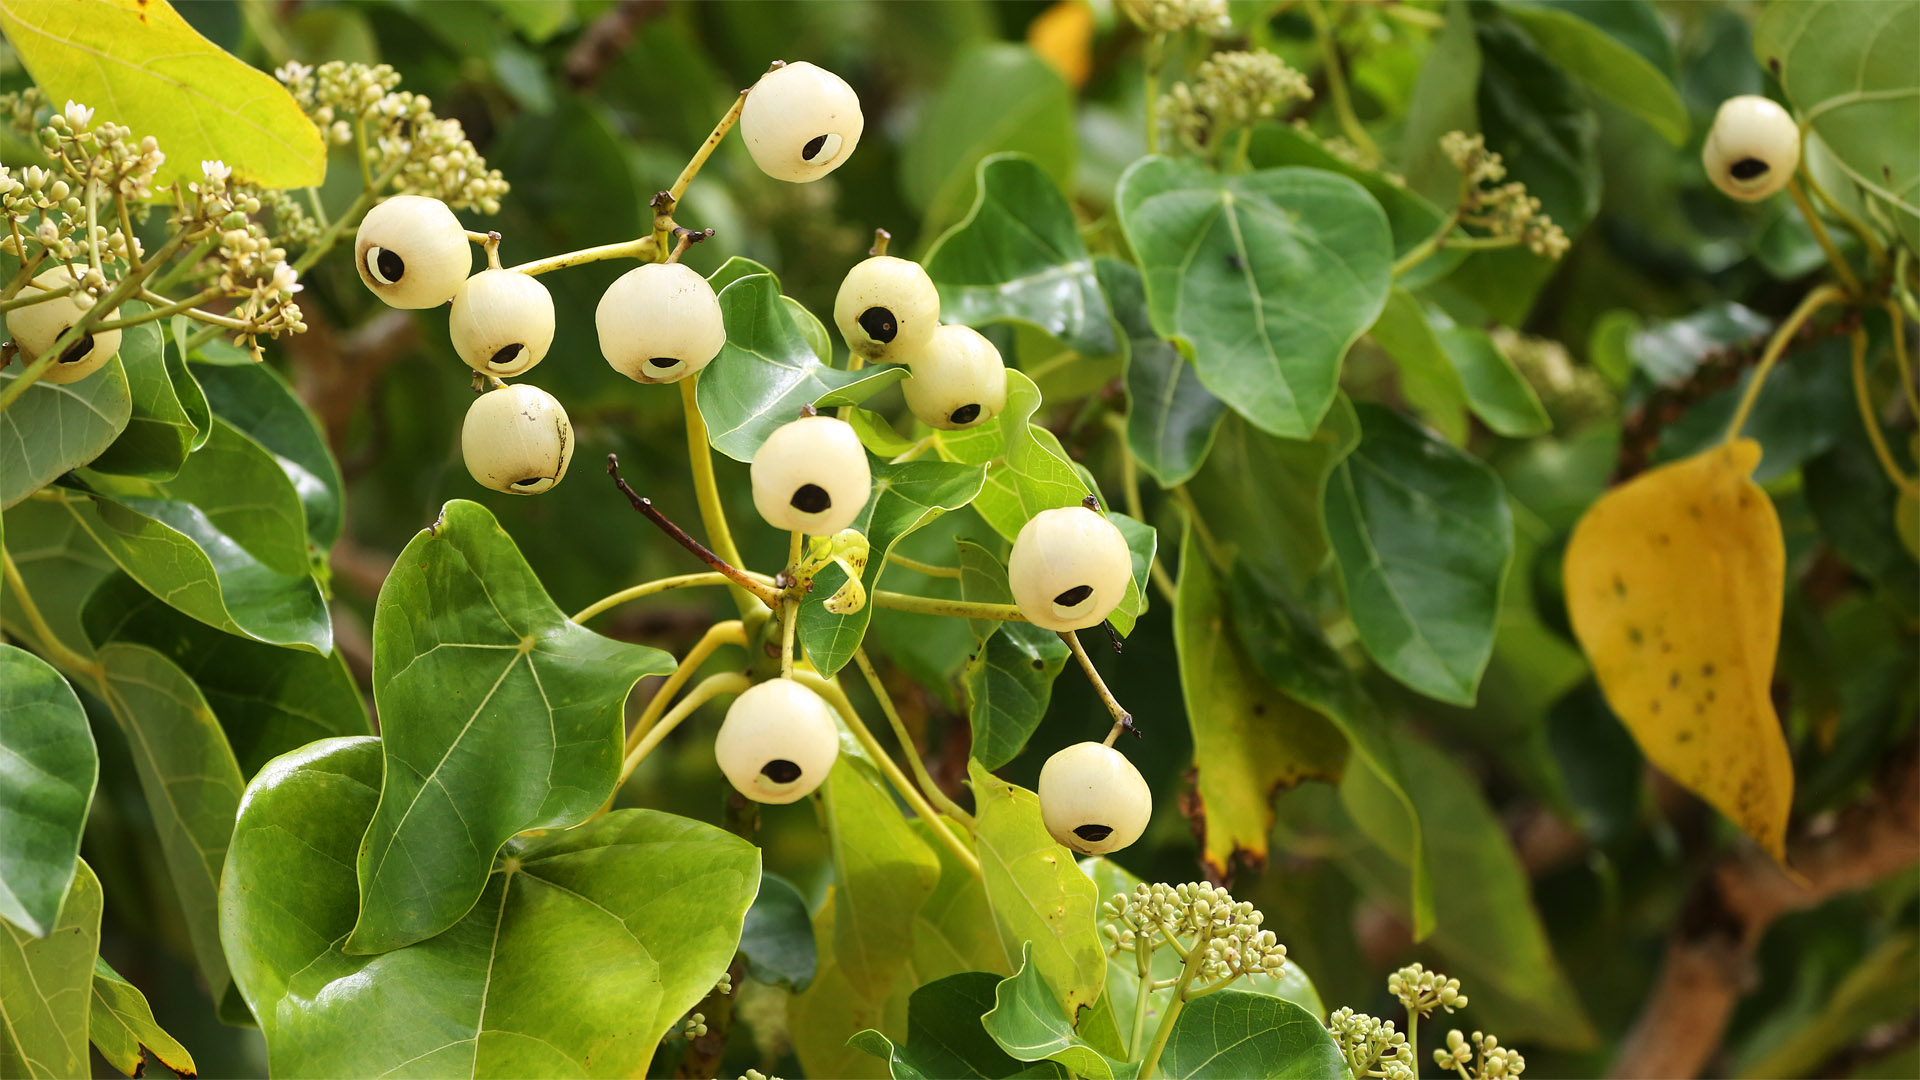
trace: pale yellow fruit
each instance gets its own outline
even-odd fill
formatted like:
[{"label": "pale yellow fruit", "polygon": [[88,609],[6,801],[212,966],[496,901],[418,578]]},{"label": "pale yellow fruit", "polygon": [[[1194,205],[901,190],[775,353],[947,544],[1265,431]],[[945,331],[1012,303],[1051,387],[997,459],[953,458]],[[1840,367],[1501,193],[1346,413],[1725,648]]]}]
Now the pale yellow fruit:
[{"label": "pale yellow fruit", "polygon": [[1152,793],[1138,770],[1120,752],[1095,741],[1073,744],[1052,755],[1043,766],[1037,787],[1043,822],[1055,841],[1081,854],[1098,855],[1128,847],[1142,835],[1152,816]]},{"label": "pale yellow fruit", "polygon": [[1102,514],[1083,505],[1042,511],[1027,522],[1017,536],[1008,563],[1009,583],[1016,604],[1024,616],[1037,625],[1057,631],[1069,631],[1100,625],[1124,597],[1131,574],[1131,555],[1122,533]]},{"label": "pale yellow fruit", "polygon": [[518,384],[485,392],[473,400],[462,429],[463,458],[472,477],[487,488],[514,494],[537,494],[551,489],[564,477],[574,449],[573,429],[564,408],[550,394],[532,385]]},{"label": "pale yellow fruit", "polygon": [[1769,197],[1785,187],[1797,168],[1801,153],[1800,130],[1790,114],[1778,103],[1759,95],[1742,95],[1727,99],[1720,107],[1702,149],[1702,162],[1712,182],[1726,195],[1741,201],[1756,201]]},{"label": "pale yellow fruit", "polygon": [[704,368],[720,351],[727,337],[717,297],[707,279],[680,263],[648,263],[626,272],[609,287],[596,309],[596,323],[601,349],[609,364],[624,375],[642,383],[676,382]]},{"label": "pale yellow fruit", "polygon": [[796,530],[815,536],[835,534],[855,522],[871,494],[872,480],[865,450],[851,425],[827,415],[797,419],[775,430],[755,454],[750,471],[755,506],[765,520],[777,529]]},{"label": "pale yellow fruit", "polygon": [[[6,313],[6,327],[11,338],[19,348],[22,363],[32,363],[92,308],[92,298],[76,290],[68,295],[17,308]],[[41,379],[52,384],[70,384],[85,378],[106,365],[120,347],[120,330],[91,331],[63,350],[60,359],[44,372]],[[19,292],[19,299],[75,285],[86,269],[57,266],[39,274]],[[113,311],[97,321],[108,321],[118,313]]]},{"label": "pale yellow fruit", "polygon": [[907,362],[927,347],[939,326],[940,298],[930,277],[919,263],[884,255],[864,260],[849,271],[836,296],[833,318],[852,352],[874,362]]},{"label": "pale yellow fruit", "polygon": [[449,326],[451,342],[463,361],[477,370],[500,377],[511,377],[525,373],[545,357],[555,333],[555,308],[547,287],[531,276],[504,269],[488,269],[467,279],[453,297]]},{"label": "pale yellow fruit", "polygon": [[792,182],[809,182],[827,175],[853,154],[865,124],[857,95],[843,79],[831,72],[804,61],[786,64],[763,75],[748,94],[738,123],[745,143],[756,164],[771,177]]},{"label": "pale yellow fruit", "polygon": [[420,196],[398,195],[381,202],[365,215],[356,234],[355,264],[365,285],[388,306],[410,309],[431,308],[450,301],[467,279],[472,265],[472,253],[465,229],[444,201]]},{"label": "pale yellow fruit", "polygon": [[999,351],[988,339],[970,327],[954,325],[938,327],[929,346],[910,360],[912,376],[901,385],[908,407],[921,421],[935,428],[952,430],[970,427],[993,419],[1004,407],[1006,399],[1006,370]]},{"label": "pale yellow fruit", "polygon": [[728,711],[715,742],[715,758],[731,784],[744,796],[759,803],[782,804],[793,802],[815,791],[831,772],[839,751],[839,736],[830,707],[816,693],[784,677],[759,683],[739,695]]}]

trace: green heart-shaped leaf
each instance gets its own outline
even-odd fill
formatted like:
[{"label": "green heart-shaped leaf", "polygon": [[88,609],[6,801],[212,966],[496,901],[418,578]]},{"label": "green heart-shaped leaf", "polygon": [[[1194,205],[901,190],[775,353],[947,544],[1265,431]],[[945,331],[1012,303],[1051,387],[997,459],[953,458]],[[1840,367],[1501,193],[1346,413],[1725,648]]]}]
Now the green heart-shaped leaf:
[{"label": "green heart-shaped leaf", "polygon": [[1154,332],[1148,316],[1144,283],[1137,267],[1108,258],[1097,259],[1097,275],[1128,341],[1124,383],[1128,398],[1127,443],[1138,464],[1166,488],[1186,482],[1199,470],[1212,446],[1227,406],[1201,384],[1196,369]]},{"label": "green heart-shaped leaf", "polygon": [[[0,416],[0,459],[7,461],[7,468],[0,472],[0,509],[14,506],[61,475],[94,460],[110,446],[131,421],[132,401],[127,375],[117,357],[100,370],[74,384],[56,385],[43,379],[35,382]],[[16,370],[0,370],[0,387],[19,377]]]},{"label": "green heart-shaped leaf", "polygon": [[404,549],[381,589],[374,617],[374,688],[387,764],[381,798],[357,857],[361,906],[347,949],[361,953],[383,952],[437,935],[463,918],[488,886],[496,852],[514,834],[536,828],[565,828],[582,822],[613,793],[621,761],[623,703],[640,677],[669,673],[674,661],[660,650],[616,642],[570,622],[549,597],[515,545],[485,507],[456,499]]},{"label": "green heart-shaped leaf", "polygon": [[275,1076],[470,1075],[632,1076],[644,1073],[662,1036],[710,990],[731,961],[759,878],[759,853],[751,844],[711,826],[652,810],[617,810],[577,829],[514,840],[484,880],[480,902],[440,935],[373,958],[342,952],[358,906],[353,857],[380,797],[383,752],[374,738],[321,741],[271,762],[249,787],[223,877],[223,934],[241,994],[259,1021]]},{"label": "green heart-shaped leaf", "polygon": [[1121,1080],[1136,1075],[1139,1066],[1107,1055],[1083,1038],[1074,1023],[1074,1018],[1062,1006],[1054,989],[1050,987],[1033,961],[1033,943],[1024,946],[1021,966],[1012,977],[999,981],[993,992],[993,1008],[980,1017],[980,1025],[1003,1052],[1023,1062],[1053,1061],[1074,1075],[1097,1080]]},{"label": "green heart-shaped leaf", "polygon": [[811,923],[805,900],[794,886],[785,879],[774,874],[763,874],[758,892],[746,914],[739,949],[754,979],[765,984],[783,986],[796,992],[804,990],[814,977],[818,962]]},{"label": "green heart-shaped leaf", "polygon": [[935,887],[940,865],[926,842],[913,831],[895,806],[893,795],[872,767],[843,754],[834,766],[825,788],[824,819],[831,838],[836,902],[839,910],[834,936],[835,965],[855,991],[871,1000],[884,1000],[908,964],[913,942],[915,914]]},{"label": "green heart-shaped leaf", "polygon": [[[89,465],[96,470],[157,480],[170,479],[180,470],[189,453],[204,442],[205,403],[193,400],[197,390],[188,389],[184,400],[175,369],[190,383],[181,363],[167,354],[160,322],[149,322],[124,329],[118,356],[128,382],[132,411],[124,431]],[[121,316],[145,312],[149,306],[132,300],[118,309]]]},{"label": "green heart-shaped leaf", "polygon": [[[1071,652],[1058,633],[1025,622],[974,620],[976,647],[964,673],[972,732],[972,756],[988,769],[998,769],[1018,756],[1046,713],[1054,683]],[[966,540],[958,541],[962,596],[969,602],[1012,603],[1005,567],[985,548]]]},{"label": "green heart-shaped leaf", "polygon": [[1334,399],[1344,353],[1378,315],[1391,285],[1392,239],[1384,212],[1363,187],[1346,177],[1314,169],[1284,168],[1222,177],[1192,162],[1149,156],[1127,170],[1118,186],[1117,203],[1126,236],[1141,260],[1153,328],[1190,354],[1205,386],[1260,429],[1289,438],[1309,437]]},{"label": "green heart-shaped leaf", "polygon": [[1320,1020],[1291,1001],[1230,988],[1190,1002],[1176,1020],[1160,1062],[1159,1075],[1176,1080],[1312,1080],[1346,1074],[1347,1064],[1338,1046]]},{"label": "green heart-shaped leaf", "polygon": [[7,781],[0,789],[0,870],[0,917],[38,938],[52,929],[74,876],[81,838],[98,771],[98,756],[84,710],[70,685],[54,668],[33,655],[10,645],[0,645],[0,759],[8,760]]},{"label": "green heart-shaped leaf", "polygon": [[1392,676],[1423,694],[1456,704],[1472,705],[1493,645],[1502,585],[1513,548],[1513,523],[1498,476],[1478,459],[1428,435],[1398,413],[1373,404],[1360,406],[1361,443],[1335,471],[1326,496],[1327,527],[1356,628],[1367,652]]},{"label": "green heart-shaped leaf", "polygon": [[214,413],[240,430],[271,454],[298,492],[305,511],[307,533],[313,544],[326,551],[338,540],[342,528],[343,480],[337,463],[315,418],[277,371],[260,363],[235,366],[202,364],[193,366]]},{"label": "green heart-shaped leaf", "polygon": [[1017,1076],[1061,1076],[1065,1073],[1057,1067],[1030,1071],[1028,1062],[1009,1055],[984,1029],[981,1018],[995,1007],[995,989],[1001,978],[986,972],[965,972],[927,983],[914,991],[908,1002],[908,1039],[898,1046],[875,1029],[859,1031],[849,1044],[889,1062],[894,1080],[948,1080],[997,1080]]},{"label": "green heart-shaped leaf", "polygon": [[938,239],[923,262],[940,292],[942,322],[977,326],[989,322],[1013,320],[1033,324],[1085,356],[1111,355],[1117,348],[1108,310],[1073,213],[1053,181],[1032,158],[1018,154],[996,154],[979,162],[977,195],[968,216]]}]

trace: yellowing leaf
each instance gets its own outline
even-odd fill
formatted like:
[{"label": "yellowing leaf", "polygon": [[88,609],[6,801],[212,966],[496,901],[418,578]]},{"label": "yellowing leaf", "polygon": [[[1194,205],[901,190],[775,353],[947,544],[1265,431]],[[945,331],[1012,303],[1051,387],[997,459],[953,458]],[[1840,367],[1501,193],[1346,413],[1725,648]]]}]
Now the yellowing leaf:
[{"label": "yellowing leaf", "polygon": [[1761,453],[1757,442],[1738,440],[1644,474],[1599,499],[1574,528],[1564,566],[1568,609],[1574,630],[1608,700],[1653,763],[1720,810],[1777,858],[1783,858],[1783,838],[1794,785],[1789,754],[1769,692],[1778,643],[1784,584],[1784,552],[1781,528],[1771,501],[1750,479]]},{"label": "yellowing leaf", "polygon": [[0,8],[0,29],[56,109],[69,99],[97,110],[97,119],[124,124],[138,137],[155,136],[166,155],[156,184],[199,178],[202,160],[223,160],[238,178],[270,189],[318,185],[325,173],[325,148],[318,131],[276,79],[231,56],[193,29],[165,0],[7,0]]},{"label": "yellowing leaf", "polygon": [[1091,5],[1085,0],[1060,0],[1032,21],[1028,30],[1028,42],[1038,55],[1076,89],[1084,85],[1090,75],[1092,64],[1091,49],[1095,28],[1095,19]]}]

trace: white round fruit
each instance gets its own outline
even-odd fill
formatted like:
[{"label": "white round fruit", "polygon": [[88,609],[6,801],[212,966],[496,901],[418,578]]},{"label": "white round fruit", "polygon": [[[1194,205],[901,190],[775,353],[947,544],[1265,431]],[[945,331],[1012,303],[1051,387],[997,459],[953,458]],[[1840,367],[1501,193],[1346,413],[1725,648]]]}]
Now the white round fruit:
[{"label": "white round fruit", "polygon": [[467,279],[453,297],[449,323],[451,342],[463,361],[475,369],[501,378],[523,374],[544,359],[555,333],[555,308],[550,292],[536,278],[509,270],[487,269]]},{"label": "white round fruit", "polygon": [[801,531],[810,535],[832,535],[852,525],[871,494],[871,474],[864,447],[850,425],[829,415],[797,419],[776,429],[756,452],[750,471],[755,506],[763,518],[776,529]]},{"label": "white round fruit", "polygon": [[939,326],[940,300],[933,282],[919,263],[882,254],[865,260],[850,270],[835,297],[834,320],[852,352],[874,362],[907,362],[926,348]]},{"label": "white round fruit", "polygon": [[1740,95],[1724,101],[1718,110],[1702,150],[1702,161],[1710,179],[1724,194],[1741,201],[1763,200],[1785,187],[1797,168],[1801,153],[1800,130],[1790,114],[1778,103],[1759,95]]},{"label": "white round fruit", "polygon": [[864,122],[858,97],[851,87],[836,74],[807,62],[794,62],[765,73],[749,91],[738,123],[745,143],[756,164],[773,178],[795,182],[814,181],[833,171],[852,154],[863,131]]},{"label": "white round fruit", "polygon": [[391,307],[413,309],[431,308],[450,301],[468,278],[473,257],[465,230],[450,208],[439,199],[400,194],[382,202],[367,213],[356,234],[355,261],[362,280],[373,293]]},{"label": "white round fruit", "polygon": [[1038,792],[1043,822],[1056,841],[1081,854],[1098,855],[1128,847],[1142,835],[1152,815],[1151,791],[1138,770],[1118,751],[1096,742],[1083,742],[1063,748],[1048,759],[1039,775]]},{"label": "white round fruit", "polygon": [[970,326],[950,325],[938,327],[930,344],[910,360],[912,376],[901,385],[907,405],[921,421],[935,428],[952,430],[971,427],[994,418],[1004,407],[1006,399],[1006,370],[1000,354],[994,344]]},{"label": "white round fruit", "polygon": [[[30,364],[55,343],[57,339],[92,309],[92,297],[76,290],[64,296],[8,310],[4,321],[9,335],[20,351],[22,363]],[[40,376],[45,381],[62,385],[77,382],[105,366],[118,350],[122,336],[119,329],[87,333],[63,349],[59,359]],[[57,266],[38,274],[31,282],[21,288],[18,300],[76,285],[86,270]],[[112,320],[116,312],[105,315],[100,321]]]},{"label": "white round fruit", "polygon": [[694,270],[680,263],[647,263],[625,273],[608,288],[596,309],[596,323],[601,349],[609,364],[627,377],[643,383],[675,382],[702,369],[719,353],[727,337],[717,297],[709,282]]},{"label": "white round fruit", "polygon": [[1027,619],[1039,626],[1058,631],[1070,631],[1095,626],[1104,621],[1123,598],[1131,573],[1131,555],[1122,533],[1102,514],[1083,505],[1042,511],[1027,522],[1016,537],[1008,563],[1009,584],[1016,604]]},{"label": "white round fruit", "polygon": [[839,736],[830,707],[814,692],[787,678],[758,683],[739,695],[729,709],[714,743],[717,763],[737,791],[755,802],[776,804],[791,803],[815,791],[831,772],[839,751]]},{"label": "white round fruit", "polygon": [[565,410],[555,398],[537,387],[520,383],[479,394],[468,411],[462,430],[463,457],[470,473],[477,482],[491,489],[516,494],[536,494],[549,490],[564,477],[574,449],[573,431]]}]

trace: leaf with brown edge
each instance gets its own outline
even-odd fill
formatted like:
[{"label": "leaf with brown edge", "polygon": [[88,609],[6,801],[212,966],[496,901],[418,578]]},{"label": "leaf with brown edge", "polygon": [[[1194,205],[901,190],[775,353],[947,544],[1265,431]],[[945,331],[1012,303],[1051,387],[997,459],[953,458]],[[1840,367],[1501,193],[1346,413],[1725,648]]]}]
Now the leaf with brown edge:
[{"label": "leaf with brown edge", "polygon": [[1190,531],[1182,546],[1174,625],[1181,684],[1192,734],[1203,830],[1203,857],[1212,872],[1225,876],[1236,853],[1264,862],[1273,825],[1273,792],[1309,779],[1338,780],[1349,752],[1346,737],[1323,716],[1294,701],[1266,682],[1245,654],[1225,606],[1219,576],[1193,541]]},{"label": "leaf with brown edge", "polygon": [[1781,525],[1771,501],[1750,477],[1761,456],[1758,443],[1742,439],[1650,471],[1599,499],[1574,528],[1563,567],[1570,620],[1607,699],[1653,763],[1727,815],[1777,859],[1784,858],[1783,838],[1793,790],[1791,761],[1769,691],[1776,656],[1783,600],[1785,558]]}]

